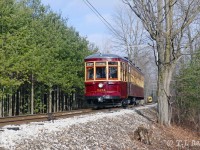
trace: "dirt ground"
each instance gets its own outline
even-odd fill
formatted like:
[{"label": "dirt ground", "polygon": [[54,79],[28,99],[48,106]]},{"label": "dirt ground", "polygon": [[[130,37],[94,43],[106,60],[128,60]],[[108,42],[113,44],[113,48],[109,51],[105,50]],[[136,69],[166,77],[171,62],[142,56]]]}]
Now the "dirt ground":
[{"label": "dirt ground", "polygon": [[[146,144],[141,142],[134,139],[133,140],[134,143],[138,145],[138,149],[161,150],[172,150],[170,149],[177,150],[200,150],[200,133],[198,133],[189,129],[184,128],[176,125],[172,125],[169,127],[165,127],[160,125],[154,121],[150,129],[150,130],[154,130],[153,131],[152,137],[151,142],[152,140],[151,144]],[[155,111],[144,110],[143,112],[147,111],[145,116],[149,116],[148,115],[156,117]]]}]

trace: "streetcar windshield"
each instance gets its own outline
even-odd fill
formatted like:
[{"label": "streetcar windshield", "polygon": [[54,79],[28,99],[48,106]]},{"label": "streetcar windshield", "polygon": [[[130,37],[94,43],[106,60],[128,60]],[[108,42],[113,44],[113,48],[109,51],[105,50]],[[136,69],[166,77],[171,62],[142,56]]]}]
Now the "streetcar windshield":
[{"label": "streetcar windshield", "polygon": [[118,78],[117,73],[117,67],[111,66],[109,66],[109,78]]},{"label": "streetcar windshield", "polygon": [[106,78],[106,67],[96,67],[96,79],[99,79]]},{"label": "streetcar windshield", "polygon": [[98,61],[95,61],[91,62],[86,62],[86,66],[85,66],[86,71],[85,74],[86,72],[85,78],[86,76],[86,80],[118,80],[118,75],[119,77],[118,70],[118,62],[114,61],[113,62],[109,61],[107,62],[102,61],[104,62]]},{"label": "streetcar windshield", "polygon": [[87,79],[93,79],[94,77],[94,69],[92,68],[87,68]]},{"label": "streetcar windshield", "polygon": [[109,80],[114,80],[118,78],[118,62],[108,62],[108,72],[109,70],[108,76]]},{"label": "streetcar windshield", "polygon": [[86,65],[86,79],[89,80],[93,80],[94,78],[94,63],[92,62],[87,62]]}]

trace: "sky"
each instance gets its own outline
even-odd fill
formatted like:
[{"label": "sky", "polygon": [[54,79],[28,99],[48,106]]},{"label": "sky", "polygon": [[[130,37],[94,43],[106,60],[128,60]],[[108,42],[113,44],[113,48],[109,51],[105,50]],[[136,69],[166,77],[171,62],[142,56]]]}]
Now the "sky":
[{"label": "sky", "polygon": [[[64,18],[68,18],[68,24],[69,26],[73,26],[77,32],[79,32],[82,37],[87,37],[87,38],[90,42],[95,44],[100,50],[104,48],[106,44],[108,44],[109,39],[111,39],[111,32],[106,26],[85,3],[84,0],[41,0],[41,2],[45,5],[49,5],[53,11],[60,14]],[[121,0],[88,0],[98,11],[111,25],[112,23],[112,19],[117,7],[122,4]]]}]

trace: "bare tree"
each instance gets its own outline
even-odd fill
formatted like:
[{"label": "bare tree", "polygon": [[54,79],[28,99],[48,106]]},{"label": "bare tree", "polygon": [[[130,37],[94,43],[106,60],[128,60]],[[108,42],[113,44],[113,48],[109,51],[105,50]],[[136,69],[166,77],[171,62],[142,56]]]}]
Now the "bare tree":
[{"label": "bare tree", "polygon": [[[200,13],[200,0],[121,0],[130,7],[133,12],[138,16],[142,22],[145,28],[148,32],[151,38],[154,42],[155,52],[154,51],[156,63],[158,67],[158,87],[157,91],[158,101],[158,109],[159,115],[158,119],[160,124],[165,125],[170,125],[170,119],[171,121],[170,114],[170,83],[172,78],[172,74],[177,62],[181,56],[181,50],[189,46],[189,42],[184,40],[184,33],[188,30],[186,30],[189,25],[191,25]],[[194,39],[197,35],[198,36],[198,32],[196,35],[192,35]],[[185,13],[178,13],[183,12]]]},{"label": "bare tree", "polygon": [[[129,60],[132,60],[133,63],[137,65],[138,65],[139,61],[138,57],[140,52],[140,48],[142,48],[144,41],[143,43],[144,37],[144,29],[140,20],[135,15],[132,11],[128,9],[124,9],[121,7],[119,7],[116,11],[116,13],[113,18],[114,22],[113,25],[114,23],[115,32],[121,36],[116,36],[116,34],[112,37],[114,37],[113,42],[115,47],[122,48],[124,52],[128,55]],[[125,48],[125,52],[124,50]]]},{"label": "bare tree", "polygon": [[152,79],[156,76],[156,67],[154,59],[153,53],[151,53],[152,49],[153,48],[148,45],[143,43],[150,39],[145,39],[147,33],[144,28],[141,21],[138,18],[129,8],[128,6],[124,5],[122,6],[117,8],[116,11],[115,15],[113,17],[113,21],[112,25],[114,26],[115,32],[118,34],[114,34],[112,39],[114,47],[118,50],[120,50],[120,53],[123,53],[128,56],[128,59],[132,61],[135,65],[141,69],[145,76],[145,84],[144,89],[145,93],[144,98],[146,99],[148,96],[153,95],[155,96],[154,90],[152,90],[153,84]]},{"label": "bare tree", "polygon": [[102,43],[102,48],[101,46],[102,51],[100,52],[104,53],[108,53],[106,54],[111,53],[111,51],[113,44],[112,46],[112,41],[111,40],[107,38],[108,39],[103,40]]}]

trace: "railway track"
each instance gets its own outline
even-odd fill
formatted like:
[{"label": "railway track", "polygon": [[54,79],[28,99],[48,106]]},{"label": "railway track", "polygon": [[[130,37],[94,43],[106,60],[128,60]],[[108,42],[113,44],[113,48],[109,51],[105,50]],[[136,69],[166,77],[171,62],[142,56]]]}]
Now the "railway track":
[{"label": "railway track", "polygon": [[94,110],[90,109],[82,109],[80,110],[75,110],[63,112],[59,112],[43,114],[28,115],[18,116],[8,117],[4,117],[0,118],[0,127],[7,125],[15,125],[24,124],[32,122],[36,122],[45,121],[55,120],[57,119],[71,117],[73,116],[87,114],[92,112]]},{"label": "railway track", "polygon": [[[6,125],[13,125],[26,124],[32,122],[38,122],[55,120],[65,118],[67,118],[80,115],[95,113],[100,112],[112,111],[116,111],[124,108],[119,107],[121,108],[115,107],[117,108],[109,108],[96,110],[90,109],[82,109],[69,111],[61,112],[50,113],[44,114],[26,115],[21,116],[5,117],[0,118],[0,127],[2,127]],[[133,108],[141,107],[139,106],[129,106],[129,108],[135,107]]]}]

